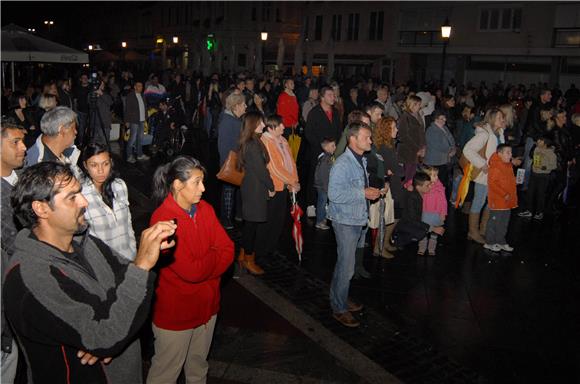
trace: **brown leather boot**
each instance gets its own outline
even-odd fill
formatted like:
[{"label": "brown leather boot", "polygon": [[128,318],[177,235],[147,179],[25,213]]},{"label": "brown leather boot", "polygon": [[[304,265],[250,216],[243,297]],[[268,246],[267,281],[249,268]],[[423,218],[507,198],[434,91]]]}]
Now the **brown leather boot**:
[{"label": "brown leather boot", "polygon": [[244,268],[245,256],[245,252],[243,248],[240,248],[237,260],[239,265],[240,269],[243,269]]},{"label": "brown leather boot", "polygon": [[252,254],[245,254],[245,259],[243,265],[244,268],[249,272],[254,275],[260,275],[264,274],[264,270],[258,265],[255,262],[255,253],[250,253]]},{"label": "brown leather boot", "polygon": [[486,231],[488,220],[489,222],[490,212],[487,208],[483,210],[481,217],[481,222],[479,228],[479,232],[482,237],[485,238]]},{"label": "brown leather boot", "polygon": [[468,239],[476,242],[480,244],[485,244],[485,240],[482,237],[479,232],[479,221],[480,217],[479,213],[470,213],[468,217],[468,222],[469,230],[467,236]]}]

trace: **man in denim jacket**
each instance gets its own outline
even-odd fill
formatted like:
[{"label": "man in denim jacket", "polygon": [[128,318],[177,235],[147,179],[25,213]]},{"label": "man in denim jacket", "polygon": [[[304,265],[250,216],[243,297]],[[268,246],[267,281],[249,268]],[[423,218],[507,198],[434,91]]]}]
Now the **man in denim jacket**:
[{"label": "man in denim jacket", "polygon": [[368,200],[377,200],[382,192],[376,188],[369,187],[366,160],[362,154],[371,149],[371,130],[369,126],[360,122],[355,122],[349,125],[347,133],[348,148],[336,161],[330,172],[328,193],[329,203],[328,216],[332,223],[335,232],[337,243],[337,260],[330,288],[330,300],[334,318],[342,324],[348,327],[357,327],[361,324],[351,314],[362,309],[361,305],[348,300],[350,281],[353,276],[355,267],[355,253],[363,248],[368,218]]}]

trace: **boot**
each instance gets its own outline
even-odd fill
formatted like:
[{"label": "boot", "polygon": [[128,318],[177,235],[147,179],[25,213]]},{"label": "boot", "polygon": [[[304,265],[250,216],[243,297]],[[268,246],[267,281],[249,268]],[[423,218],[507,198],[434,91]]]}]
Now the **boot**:
[{"label": "boot", "polygon": [[371,248],[376,249],[377,244],[378,230],[379,229],[375,229],[371,228],[370,230],[371,242]]},{"label": "boot", "polygon": [[429,236],[426,236],[418,242],[418,248],[417,255],[422,256],[425,254],[427,248]]},{"label": "boot", "polygon": [[249,272],[254,275],[260,275],[264,274],[264,271],[260,266],[255,263],[255,253],[248,254],[246,253],[244,257],[243,267]]},{"label": "boot", "polygon": [[[381,246],[380,242],[378,238],[376,238],[374,242],[373,252],[372,255],[377,257],[381,255]],[[371,238],[372,236],[372,232],[371,233]],[[386,241],[385,238],[384,241]],[[370,230],[372,231],[372,229]],[[372,238],[371,239],[372,241]]]},{"label": "boot", "polygon": [[245,259],[245,252],[243,248],[240,248],[240,249],[237,260],[239,265],[241,271],[244,267]]},{"label": "boot", "polygon": [[487,208],[483,210],[481,217],[481,222],[479,228],[479,232],[482,237],[485,237],[487,225],[490,216],[490,212]]},{"label": "boot", "polygon": [[436,255],[436,251],[438,238],[436,234],[431,234],[430,237],[428,244],[428,251],[430,256],[434,256]]},{"label": "boot", "polygon": [[371,275],[365,268],[363,262],[364,252],[364,248],[358,248],[356,249],[355,258],[355,272],[354,277],[357,278],[363,278],[367,279],[371,277]]},{"label": "boot", "polygon": [[381,257],[387,259],[391,259],[395,257],[388,249],[386,245],[386,243],[383,247],[382,254],[381,252]]},{"label": "boot", "polygon": [[385,227],[384,242],[384,248],[382,249],[385,249],[390,252],[393,252],[397,250],[397,247],[393,246],[391,242],[391,238],[395,228],[396,224],[398,221],[398,219],[394,221],[396,222]]},{"label": "boot", "polygon": [[485,244],[485,241],[479,232],[479,221],[480,217],[479,213],[470,213],[468,217],[468,223],[469,231],[468,229],[467,239],[474,241],[480,244]]}]

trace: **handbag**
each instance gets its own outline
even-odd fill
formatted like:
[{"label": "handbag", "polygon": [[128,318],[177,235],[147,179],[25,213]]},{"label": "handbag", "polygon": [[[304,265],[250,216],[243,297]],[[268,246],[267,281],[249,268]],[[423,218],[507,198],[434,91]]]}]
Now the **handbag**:
[{"label": "handbag", "polygon": [[244,177],[244,172],[237,169],[238,160],[238,156],[237,152],[230,151],[226,159],[216,177],[220,180],[225,182],[236,186],[240,186]]}]

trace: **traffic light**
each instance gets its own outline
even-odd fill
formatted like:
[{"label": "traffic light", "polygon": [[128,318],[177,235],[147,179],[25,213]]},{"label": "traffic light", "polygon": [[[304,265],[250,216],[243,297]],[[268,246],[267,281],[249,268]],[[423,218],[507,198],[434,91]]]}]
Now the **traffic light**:
[{"label": "traffic light", "polygon": [[209,51],[207,52],[213,53],[215,49],[215,39],[213,34],[209,34],[206,39],[206,49]]}]

